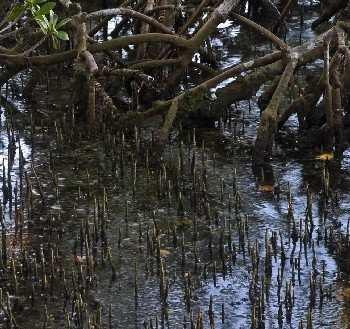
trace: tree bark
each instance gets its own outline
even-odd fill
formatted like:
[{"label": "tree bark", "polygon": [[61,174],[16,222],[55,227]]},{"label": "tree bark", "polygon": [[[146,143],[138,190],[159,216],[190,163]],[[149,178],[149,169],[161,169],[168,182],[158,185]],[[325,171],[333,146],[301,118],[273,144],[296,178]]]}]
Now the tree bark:
[{"label": "tree bark", "polygon": [[256,164],[264,163],[266,159],[267,159],[271,156],[274,137],[277,128],[278,116],[278,110],[283,97],[288,87],[288,85],[293,75],[298,62],[298,58],[293,56],[293,53],[292,56],[287,64],[272,98],[267,108],[262,113],[255,144],[253,158]]}]

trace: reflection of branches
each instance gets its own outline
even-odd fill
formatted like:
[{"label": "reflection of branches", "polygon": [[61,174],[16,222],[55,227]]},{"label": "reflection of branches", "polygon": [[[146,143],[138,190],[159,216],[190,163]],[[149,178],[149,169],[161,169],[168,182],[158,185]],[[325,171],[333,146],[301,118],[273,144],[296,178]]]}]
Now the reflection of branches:
[{"label": "reflection of branches", "polygon": [[2,106],[5,110],[7,114],[19,113],[18,109],[15,104],[12,103],[12,102],[2,95],[0,95],[0,106]]}]

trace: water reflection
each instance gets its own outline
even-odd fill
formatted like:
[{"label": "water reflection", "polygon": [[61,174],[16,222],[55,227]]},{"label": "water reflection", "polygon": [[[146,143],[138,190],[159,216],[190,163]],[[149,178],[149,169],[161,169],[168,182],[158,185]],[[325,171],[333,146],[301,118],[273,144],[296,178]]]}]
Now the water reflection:
[{"label": "water reflection", "polygon": [[[266,241],[277,239],[276,252],[271,261],[271,281],[261,283],[269,286],[264,312],[265,328],[296,327],[301,319],[306,319],[312,274],[317,272],[316,283],[329,293],[322,302],[318,293],[312,315],[313,328],[343,328],[347,327],[348,299],[346,285],[341,283],[336,262],[321,237],[325,229],[321,177],[324,164],[302,154],[296,161],[295,153],[274,158],[270,166],[253,171],[249,152],[259,119],[259,110],[255,102],[241,102],[228,113],[228,123],[223,119],[217,123],[218,129],[197,131],[195,147],[189,131],[190,138],[183,138],[183,152],[185,173],[180,177],[175,173],[179,157],[179,145],[168,145],[160,167],[145,168],[147,139],[143,140],[144,149],[137,154],[132,136],[127,137],[124,164],[126,173],[123,179],[116,165],[107,140],[79,139],[79,132],[74,130],[73,142],[62,126],[64,143],[60,144],[55,131],[58,126],[40,116],[33,121],[29,132],[28,127],[16,126],[15,114],[9,116],[3,113],[1,119],[1,154],[5,168],[3,176],[10,177],[6,185],[13,190],[21,175],[22,157],[28,161],[27,170],[31,170],[31,160],[35,162],[47,203],[35,216],[28,244],[32,243],[34,249],[47,242],[54,229],[62,231],[58,242],[67,271],[71,269],[74,246],[82,224],[87,220],[91,228],[104,202],[104,191],[108,192],[108,239],[111,257],[115,264],[115,274],[107,261],[96,266],[96,285],[88,294],[87,304],[93,309],[103,305],[105,325],[107,321],[109,304],[112,308],[111,323],[115,328],[142,328],[145,323],[170,328],[189,327],[199,312],[203,313],[204,327],[209,327],[208,309],[211,297],[216,328],[249,328],[252,317],[252,279],[255,275],[263,276],[265,258],[267,254]],[[339,229],[343,230],[349,213],[348,162],[346,153],[342,164],[330,163],[328,167],[332,193],[337,193],[336,206],[326,205],[330,221],[343,223]],[[313,194],[311,213],[314,227],[311,233],[315,243],[293,242],[291,236],[293,227],[288,214],[292,198],[294,221],[306,237],[308,228],[302,227],[306,212],[307,190]],[[162,303],[159,294],[160,279],[153,248],[158,242],[153,240],[156,229],[161,229],[159,248],[168,283],[168,303]],[[286,300],[288,289],[293,291],[293,314],[290,324],[278,318],[281,303],[277,291]],[[48,307],[57,327],[63,327],[61,296],[55,296]],[[23,314],[28,316],[24,323],[31,323],[31,328],[40,328],[40,304]],[[207,204],[200,206],[202,213],[193,212],[194,199],[201,193],[205,194]],[[242,56],[228,49],[222,65],[230,65]],[[192,194],[191,187],[195,178],[208,189]],[[3,106],[23,113],[23,106],[17,102],[15,107],[8,100]],[[260,256],[259,272],[253,273],[255,252]],[[178,189],[183,192],[182,210],[178,204]],[[6,205],[6,222],[11,225],[9,205]],[[287,256],[281,276],[282,249]],[[9,155],[10,141],[15,141],[15,151]],[[300,278],[296,277],[296,262],[300,262]],[[33,195],[39,205],[41,197],[39,191]],[[192,308],[189,313],[186,298],[190,299]],[[194,241],[193,234],[196,225],[198,238]],[[158,187],[170,184],[169,191]],[[242,226],[245,241],[242,248]],[[225,26],[236,34],[233,26]],[[103,199],[97,211],[95,205]],[[237,251],[230,250],[233,242]],[[53,161],[55,174],[51,175]],[[134,170],[135,159],[139,160]],[[223,261],[218,255],[223,252]]]}]

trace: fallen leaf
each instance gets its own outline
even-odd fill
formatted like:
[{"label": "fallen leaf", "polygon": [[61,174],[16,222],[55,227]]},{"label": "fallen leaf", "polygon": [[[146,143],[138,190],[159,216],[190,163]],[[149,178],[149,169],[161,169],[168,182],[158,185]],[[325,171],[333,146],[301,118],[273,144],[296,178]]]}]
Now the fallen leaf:
[{"label": "fallen leaf", "polygon": [[341,290],[339,290],[341,291],[337,293],[336,298],[338,301],[345,302],[349,302],[350,300],[350,288],[345,288]]},{"label": "fallen leaf", "polygon": [[272,185],[259,185],[258,190],[261,192],[268,192],[270,193],[274,191],[274,186]]},{"label": "fallen leaf", "polygon": [[334,156],[333,152],[324,152],[314,158],[317,160],[324,161],[328,161],[333,159],[334,157]]},{"label": "fallen leaf", "polygon": [[192,220],[188,218],[178,218],[176,221],[176,225],[180,227],[182,227],[191,226],[192,222]]},{"label": "fallen leaf", "polygon": [[162,257],[166,257],[170,255],[170,251],[169,251],[165,249],[160,249],[160,256]]},{"label": "fallen leaf", "polygon": [[350,288],[345,288],[342,292],[343,300],[347,302],[349,302],[350,300]]},{"label": "fallen leaf", "polygon": [[[80,256],[76,255],[76,256],[73,255],[72,257],[75,264],[78,265],[85,265],[87,262],[87,257],[85,256]],[[90,260],[91,264],[94,264],[94,260],[93,260],[92,256],[90,256]]]}]

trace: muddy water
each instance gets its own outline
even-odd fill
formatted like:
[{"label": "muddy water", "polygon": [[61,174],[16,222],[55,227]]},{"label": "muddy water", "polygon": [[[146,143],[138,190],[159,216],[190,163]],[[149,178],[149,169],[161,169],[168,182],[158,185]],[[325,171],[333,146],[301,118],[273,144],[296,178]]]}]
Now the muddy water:
[{"label": "muddy water", "polygon": [[[48,104],[53,105],[54,95],[46,97],[43,90],[37,90],[41,100],[34,107],[13,99],[20,113],[2,117],[1,135],[3,144],[1,151],[7,177],[11,177],[11,189],[28,173],[32,200],[31,216],[25,216],[24,229],[27,240],[25,248],[31,253],[47,252],[53,246],[58,249],[60,267],[64,268],[68,278],[73,271],[86,273],[86,248],[80,246],[82,226],[88,225],[91,236],[98,226],[98,241],[93,246],[95,264],[90,287],[84,291],[84,301],[87,305],[88,317],[101,312],[102,328],[190,328],[202,312],[204,328],[210,328],[212,318],[216,328],[250,328],[256,312],[266,328],[297,328],[302,319],[305,328],[309,317],[314,328],[348,328],[349,292],[343,266],[345,260],[337,260],[326,237],[331,229],[345,233],[349,216],[350,161],[348,151],[341,161],[324,162],[315,160],[315,154],[302,152],[289,146],[287,150],[277,145],[270,168],[265,169],[263,177],[255,178],[251,166],[250,152],[259,118],[259,111],[255,103],[242,102],[228,111],[227,116],[216,123],[217,129],[181,130],[177,139],[168,145],[162,157],[151,146],[150,129],[126,132],[124,136],[104,131],[102,140],[92,133],[88,138],[84,129],[73,125],[70,113],[56,112],[53,120],[46,115]],[[36,278],[31,279],[38,290],[33,304],[25,287],[14,296],[22,302],[14,314],[21,328],[68,328],[64,314],[69,314],[72,328],[79,328],[71,300],[63,297],[64,284],[59,275],[53,282],[55,286],[51,293],[40,287],[42,283]],[[326,166],[330,176],[331,193],[326,202],[323,193],[322,174]],[[12,233],[14,207],[6,203],[4,209],[7,232]],[[15,137],[16,145],[8,171],[9,127]],[[229,48],[222,61],[224,67],[242,56]],[[8,252],[16,259],[22,248],[13,242]],[[314,37],[306,25],[300,35],[306,39]],[[295,42],[299,42],[298,22],[294,22]],[[224,28],[235,35],[240,31],[230,25]],[[292,118],[287,127],[292,132],[296,125]],[[6,316],[1,312],[2,326],[6,329]],[[307,190],[312,197],[307,210]],[[97,328],[86,321],[83,328]],[[102,254],[103,248],[110,251],[110,257]],[[292,206],[293,218],[287,215]],[[167,298],[159,291],[165,288]],[[298,236],[293,244],[295,229]],[[23,163],[21,152],[28,163]]]}]

